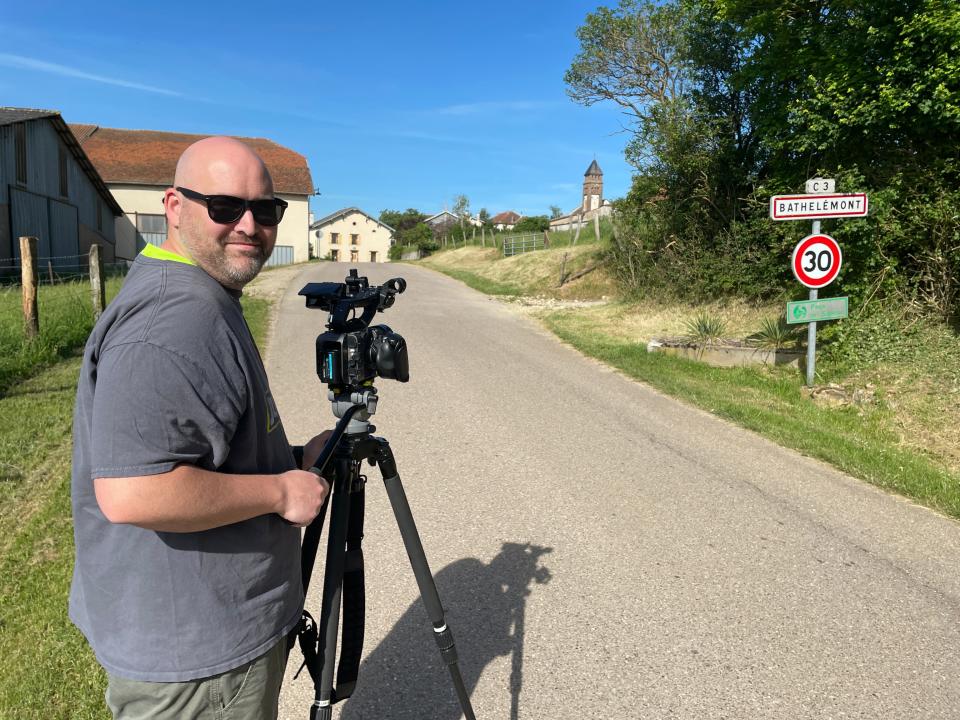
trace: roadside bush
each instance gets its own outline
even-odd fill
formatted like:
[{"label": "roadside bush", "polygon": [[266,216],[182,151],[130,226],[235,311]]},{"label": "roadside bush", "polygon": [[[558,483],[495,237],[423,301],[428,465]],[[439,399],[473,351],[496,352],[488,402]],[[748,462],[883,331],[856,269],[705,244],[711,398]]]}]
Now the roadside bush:
[{"label": "roadside bush", "polygon": [[529,216],[521,219],[514,227],[512,232],[516,233],[529,232],[542,232],[549,229],[550,219],[546,216]]}]

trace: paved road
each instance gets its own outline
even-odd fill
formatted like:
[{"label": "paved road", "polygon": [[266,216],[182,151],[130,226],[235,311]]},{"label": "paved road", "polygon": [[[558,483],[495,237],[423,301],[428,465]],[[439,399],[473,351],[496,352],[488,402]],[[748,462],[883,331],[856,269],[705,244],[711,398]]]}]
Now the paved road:
[{"label": "paved road", "polygon": [[[483,720],[581,718],[818,718],[959,718],[960,708],[960,526],[657,393],[576,354],[526,318],[458,283],[421,268],[360,265],[375,284],[402,272],[410,286],[388,313],[377,317],[408,338],[412,381],[381,381],[377,432],[390,440],[457,643],[477,716]],[[379,476],[374,469],[368,489],[365,549],[368,581],[367,641],[358,691],[340,710],[341,719],[455,720],[461,715],[433,641]],[[283,298],[268,361],[273,388],[288,434],[295,442],[333,423],[324,391],[314,373],[313,341],[325,322],[325,313],[306,310],[296,292],[308,280],[341,280],[347,265],[326,264],[305,269]],[[313,695],[309,677],[289,680],[299,655],[294,650],[281,702],[281,718],[305,719]],[[307,606],[317,610],[320,580],[315,580]]]}]

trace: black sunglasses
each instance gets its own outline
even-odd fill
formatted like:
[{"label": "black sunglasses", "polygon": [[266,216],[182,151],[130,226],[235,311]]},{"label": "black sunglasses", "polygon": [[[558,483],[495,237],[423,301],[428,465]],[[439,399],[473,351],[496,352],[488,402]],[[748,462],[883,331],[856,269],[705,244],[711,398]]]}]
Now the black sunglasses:
[{"label": "black sunglasses", "polygon": [[278,225],[281,220],[288,205],[286,201],[278,198],[250,200],[227,195],[204,195],[184,187],[174,188],[186,197],[196,201],[205,203],[211,220],[219,224],[229,224],[237,222],[249,207],[255,221],[262,226],[272,227]]}]

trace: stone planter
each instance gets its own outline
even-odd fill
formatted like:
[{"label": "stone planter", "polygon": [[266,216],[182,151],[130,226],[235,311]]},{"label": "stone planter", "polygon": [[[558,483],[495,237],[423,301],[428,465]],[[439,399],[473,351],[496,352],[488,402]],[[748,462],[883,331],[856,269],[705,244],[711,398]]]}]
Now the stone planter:
[{"label": "stone planter", "polygon": [[728,341],[708,344],[702,347],[685,340],[667,338],[663,339],[653,338],[647,345],[648,352],[660,352],[703,362],[712,366],[725,367],[733,367],[753,365],[763,365],[790,366],[800,368],[804,362],[805,353],[798,350],[775,350],[756,347],[737,341]]}]

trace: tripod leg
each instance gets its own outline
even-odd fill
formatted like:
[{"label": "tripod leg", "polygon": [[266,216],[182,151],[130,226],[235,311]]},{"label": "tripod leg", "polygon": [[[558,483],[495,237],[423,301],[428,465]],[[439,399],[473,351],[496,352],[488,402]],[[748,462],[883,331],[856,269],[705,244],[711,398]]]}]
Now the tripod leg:
[{"label": "tripod leg", "polygon": [[351,457],[338,454],[335,458],[335,477],[332,490],[332,503],[320,619],[318,625],[319,640],[322,646],[320,683],[316,690],[315,701],[310,714],[311,720],[329,720],[332,715],[332,696],[343,577],[350,502],[350,490],[352,483],[353,463]]},{"label": "tripod leg", "polygon": [[458,657],[452,633],[445,621],[441,603],[405,493],[398,475],[394,458],[388,442],[381,438],[376,438],[381,447],[377,459],[391,505],[417,582],[421,597],[433,626],[435,636],[442,658],[447,665],[462,709],[466,720],[475,720],[473,709],[458,666]]}]

